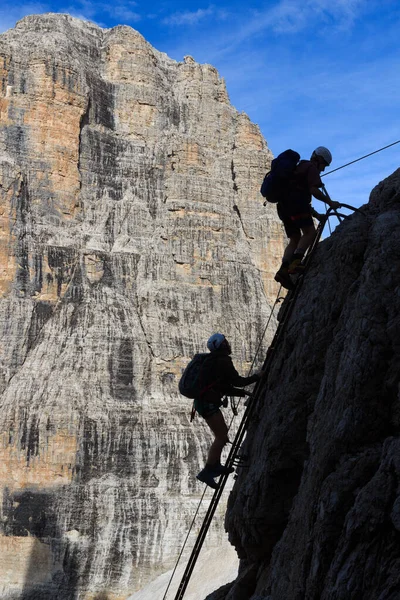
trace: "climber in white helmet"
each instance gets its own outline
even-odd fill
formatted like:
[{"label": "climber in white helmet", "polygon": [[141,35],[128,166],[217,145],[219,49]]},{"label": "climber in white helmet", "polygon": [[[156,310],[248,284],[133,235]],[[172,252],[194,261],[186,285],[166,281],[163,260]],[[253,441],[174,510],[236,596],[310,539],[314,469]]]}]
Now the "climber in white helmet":
[{"label": "climber in white helmet", "polygon": [[223,334],[215,333],[209,339],[207,344],[210,354],[203,364],[200,375],[202,386],[201,393],[194,400],[196,411],[204,418],[214,435],[214,440],[208,452],[207,461],[203,470],[197,475],[197,479],[216,489],[215,477],[232,472],[234,468],[221,465],[220,459],[223,448],[228,441],[228,429],[220,408],[223,404],[222,399],[224,395],[235,396],[243,396],[248,395],[241,388],[260,380],[264,373],[260,371],[248,377],[241,377],[236,370],[230,357],[231,349],[229,342]]},{"label": "climber in white helmet", "polygon": [[319,146],[313,151],[310,160],[301,160],[295,169],[289,185],[289,190],[284,201],[278,202],[277,207],[278,215],[283,223],[289,242],[284,253],[281,266],[274,279],[287,289],[292,289],[294,285],[289,275],[301,272],[304,268],[302,261],[304,254],[314,240],[316,231],[312,215],[312,208],[311,204],[312,196],[328,204],[331,208],[336,209],[340,208],[340,203],[329,199],[321,190],[322,184],[320,173],[331,164],[332,158],[331,152],[325,147]]}]

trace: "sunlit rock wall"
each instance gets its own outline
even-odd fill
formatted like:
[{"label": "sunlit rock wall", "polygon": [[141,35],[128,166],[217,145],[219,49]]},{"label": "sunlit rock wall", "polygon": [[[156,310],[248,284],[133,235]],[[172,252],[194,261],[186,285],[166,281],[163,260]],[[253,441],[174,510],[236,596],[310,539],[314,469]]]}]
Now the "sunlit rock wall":
[{"label": "sunlit rock wall", "polygon": [[277,290],[271,276],[278,265],[284,238],[273,206],[263,207],[258,189],[271,155],[257,127],[230,105],[223,80],[212,66],[196,64],[189,56],[179,64],[152,48],[137,31],[121,26],[108,31],[65,15],[29,16],[0,37],[0,328],[0,470],[1,492],[0,591],[1,598],[94,598],[97,592],[107,593],[109,600],[125,598],[156,574],[173,566],[202,491],[194,476],[203,461],[209,434],[201,423],[189,424],[190,402],[176,395],[177,381],[183,365],[215,329],[230,336],[237,365],[246,373],[262,337],[271,299]]},{"label": "sunlit rock wall", "polygon": [[368,206],[345,221],[317,249],[274,358],[264,392],[257,406],[246,440],[244,452],[248,455],[248,468],[240,470],[238,479],[229,499],[226,521],[230,539],[242,558],[240,575],[234,584],[210,596],[209,600],[396,600],[400,598],[400,298],[400,169],[373,189]]}]

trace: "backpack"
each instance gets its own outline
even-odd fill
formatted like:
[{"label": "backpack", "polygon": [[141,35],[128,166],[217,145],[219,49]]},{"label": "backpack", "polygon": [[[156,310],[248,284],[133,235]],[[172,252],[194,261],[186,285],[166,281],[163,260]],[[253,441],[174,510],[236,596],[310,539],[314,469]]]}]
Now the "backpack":
[{"label": "backpack", "polygon": [[277,156],[271,163],[271,169],[265,176],[260,189],[262,196],[266,198],[267,201],[273,203],[282,202],[285,198],[287,194],[291,177],[300,159],[300,155],[296,152],[290,149],[288,149]]},{"label": "backpack", "polygon": [[206,359],[210,357],[210,353],[199,353],[194,356],[186,367],[182,375],[178,385],[179,387],[179,392],[186,397],[193,399],[199,395],[202,389],[200,381],[200,375],[202,367]]}]

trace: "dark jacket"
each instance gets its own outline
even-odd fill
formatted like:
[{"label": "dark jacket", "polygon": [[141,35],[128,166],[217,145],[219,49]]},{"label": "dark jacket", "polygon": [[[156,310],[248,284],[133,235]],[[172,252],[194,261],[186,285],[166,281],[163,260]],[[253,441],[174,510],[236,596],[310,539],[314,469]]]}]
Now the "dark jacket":
[{"label": "dark jacket", "polygon": [[231,357],[224,351],[218,352],[218,350],[211,353],[204,363],[202,367],[200,378],[202,391],[201,398],[211,402],[219,402],[223,396],[227,395],[232,396],[246,396],[245,391],[235,388],[242,388],[259,380],[259,377],[256,373],[249,377],[241,377],[236,370],[233,364]]}]

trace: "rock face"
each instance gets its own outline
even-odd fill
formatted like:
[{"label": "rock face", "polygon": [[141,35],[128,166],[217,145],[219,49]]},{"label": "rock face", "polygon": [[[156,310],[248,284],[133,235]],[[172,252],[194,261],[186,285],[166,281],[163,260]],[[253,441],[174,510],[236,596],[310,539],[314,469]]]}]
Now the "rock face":
[{"label": "rock face", "polygon": [[400,294],[400,169],[373,190],[369,204],[341,224],[331,237],[320,244],[307,274],[273,363],[245,442],[245,452],[249,457],[249,468],[242,470],[229,498],[226,522],[230,538],[242,559],[240,573],[236,583],[208,597],[217,600],[360,600],[396,600],[400,598]]},{"label": "rock face", "polygon": [[176,393],[181,368],[214,330],[223,330],[230,337],[237,366],[245,373],[262,338],[271,298],[277,291],[271,277],[278,264],[284,238],[273,207],[264,208],[257,190],[271,156],[257,127],[230,105],[223,80],[212,66],[196,64],[189,56],[180,64],[155,50],[134,29],[120,26],[107,31],[64,15],[29,16],[0,37],[0,297],[0,440],[1,526],[0,547],[0,598],[93,598],[105,592],[109,600],[124,599],[159,572],[172,568],[203,489],[194,478],[210,438],[203,423],[189,424],[190,405]]}]

